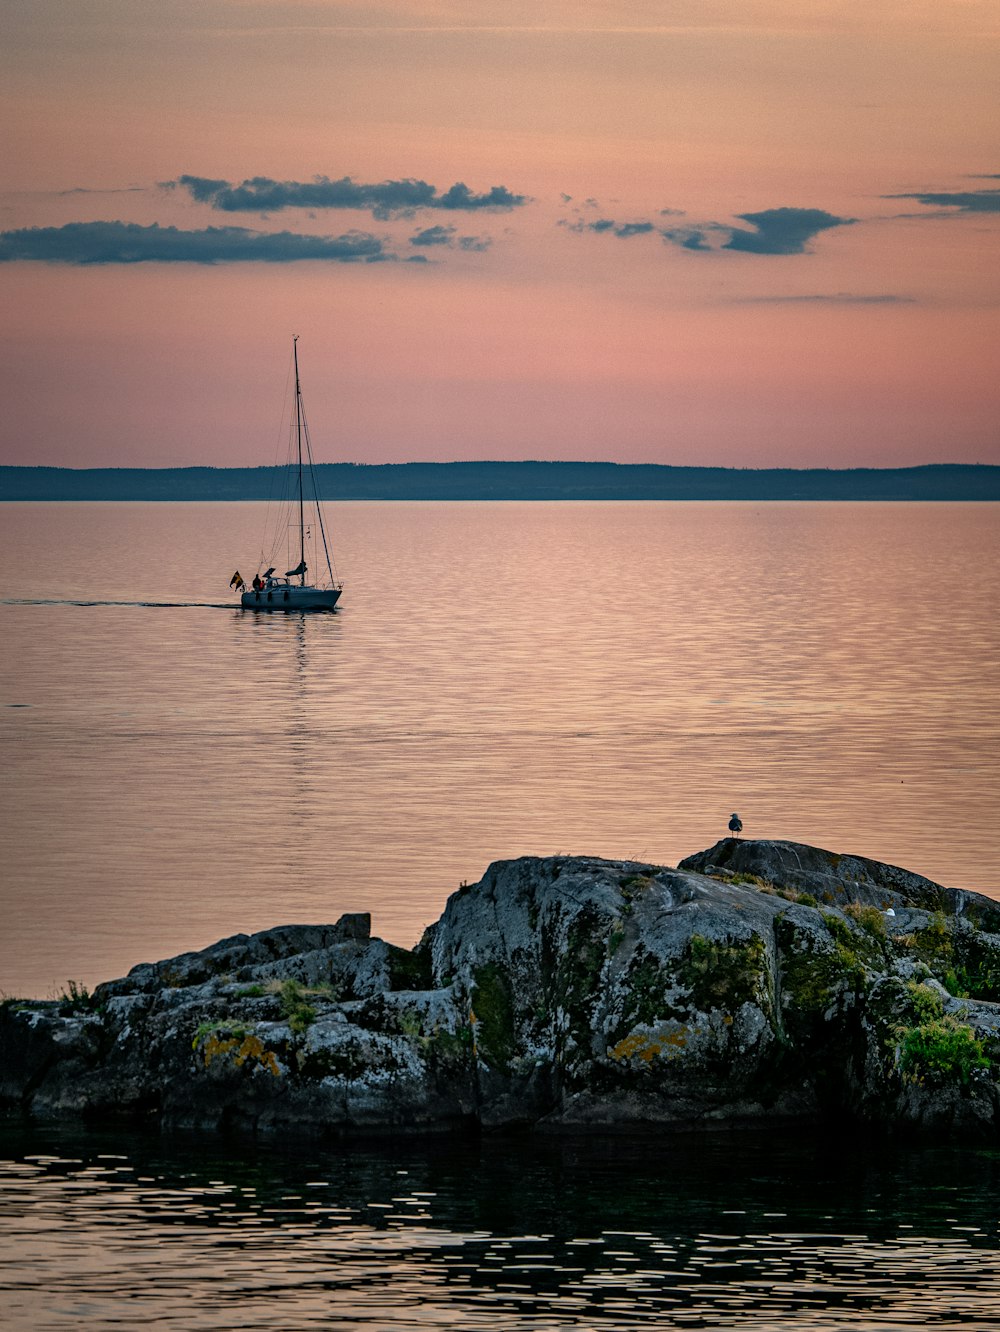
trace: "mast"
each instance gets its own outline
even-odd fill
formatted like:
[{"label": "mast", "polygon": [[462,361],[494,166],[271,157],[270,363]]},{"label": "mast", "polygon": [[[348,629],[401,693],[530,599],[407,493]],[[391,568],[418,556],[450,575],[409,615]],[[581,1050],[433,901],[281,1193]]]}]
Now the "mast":
[{"label": "mast", "polygon": [[300,585],[305,586],[304,514],[302,455],[302,426],[301,393],[297,355],[298,334],[293,339],[293,348],[295,376],[296,436],[297,446],[300,547]]}]

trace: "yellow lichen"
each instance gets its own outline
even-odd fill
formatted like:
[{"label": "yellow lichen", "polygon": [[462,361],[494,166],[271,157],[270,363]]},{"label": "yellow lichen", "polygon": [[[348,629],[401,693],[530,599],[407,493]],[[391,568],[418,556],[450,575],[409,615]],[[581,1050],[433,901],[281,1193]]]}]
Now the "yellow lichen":
[{"label": "yellow lichen", "polygon": [[660,1031],[655,1034],[649,1033],[633,1032],[608,1051],[608,1055],[617,1062],[637,1058],[648,1064],[656,1057],[664,1054],[668,1057],[674,1057],[687,1045],[687,1033],[685,1028],[672,1031]]},{"label": "yellow lichen", "polygon": [[248,1034],[243,1041],[235,1058],[235,1064],[241,1068],[248,1058],[260,1058],[264,1050],[263,1042],[256,1036]]},{"label": "yellow lichen", "polygon": [[214,1058],[227,1053],[237,1046],[237,1041],[233,1039],[223,1040],[213,1034],[206,1040],[203,1049],[204,1066],[208,1067]]},{"label": "yellow lichen", "polygon": [[228,1054],[235,1049],[237,1050],[234,1061],[236,1067],[241,1067],[249,1060],[254,1060],[267,1069],[275,1077],[281,1077],[280,1070],[275,1052],[266,1048],[260,1038],[254,1035],[247,1035],[241,1042],[234,1038],[221,1039],[213,1034],[206,1040],[202,1050],[204,1065],[206,1069],[216,1057]]}]

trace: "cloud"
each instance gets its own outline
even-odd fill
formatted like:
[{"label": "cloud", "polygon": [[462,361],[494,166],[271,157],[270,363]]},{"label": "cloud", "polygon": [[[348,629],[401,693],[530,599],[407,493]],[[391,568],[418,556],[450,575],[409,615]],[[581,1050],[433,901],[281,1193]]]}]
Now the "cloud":
[{"label": "cloud", "polygon": [[469,252],[483,252],[490,248],[492,241],[490,237],[467,236],[456,237],[456,227],[438,224],[421,230],[410,237],[410,245],[425,248],[439,246],[458,249]]},{"label": "cloud", "polygon": [[434,206],[448,209],[469,210],[477,210],[481,209],[507,211],[515,207],[521,206],[528,202],[527,197],[513,194],[505,186],[494,186],[484,195],[473,195],[463,183],[455,183]]},{"label": "cloud", "polygon": [[[587,221],[581,219],[571,222],[561,219],[556,223],[577,234],[588,232],[613,235],[623,239],[655,233],[667,241],[690,251],[709,252],[727,250],[766,255],[787,255],[805,253],[809,240],[824,230],[853,223],[854,219],[842,218],[822,210],[783,207],[739,215],[739,220],[751,224],[753,231],[715,222],[666,227],[645,220],[620,223],[608,217]],[[663,209],[660,216],[674,214],[677,210]]]},{"label": "cloud", "polygon": [[99,221],[0,232],[0,262],[31,261],[84,265],[180,262],[203,264],[243,261],[277,263],[311,260],[342,262],[376,262],[395,259],[379,238],[367,232],[352,231],[337,237],[302,235],[288,232],[264,233],[237,227],[211,227],[200,230],[184,231],[172,226],[141,225],[116,221]]},{"label": "cloud", "polygon": [[750,223],[755,230],[751,232],[732,228],[729,240],[721,248],[748,253],[772,255],[788,255],[805,253],[808,242],[816,235],[825,230],[853,223],[854,219],[841,218],[819,209],[806,209],[790,207],[781,207],[737,216],[740,220]]},{"label": "cloud", "polygon": [[666,239],[674,240],[683,248],[693,251],[708,251],[713,248],[708,244],[704,231],[691,230],[683,233],[671,232],[662,233]]},{"label": "cloud", "polygon": [[133,193],[143,193],[147,190],[145,186],[128,186],[130,187],[103,188],[74,187],[54,192],[59,197],[63,197],[79,195],[102,195]]},{"label": "cloud", "polygon": [[319,175],[309,182],[279,181],[262,176],[246,179],[237,186],[225,181],[184,174],[173,181],[162,182],[161,187],[167,189],[184,188],[195,201],[209,204],[217,210],[231,212],[274,212],[289,208],[366,210],[382,220],[397,216],[412,216],[417,210],[428,209],[451,211],[509,211],[528,202],[527,197],[513,193],[506,186],[494,186],[483,194],[474,194],[463,182],[457,182],[442,194],[432,184],[416,179],[392,180],[374,184],[359,183],[347,176],[334,180]]},{"label": "cloud", "polygon": [[725,250],[764,255],[789,255],[806,253],[809,240],[822,231],[839,226],[853,224],[854,219],[842,218],[819,209],[782,207],[740,215],[738,220],[750,223],[754,230],[750,231],[725,224],[712,222],[678,228],[666,228],[659,232],[665,240],[690,251],[707,252]]},{"label": "cloud", "polygon": [[609,218],[602,218],[589,222],[579,220],[571,223],[561,219],[556,223],[577,234],[588,231],[598,234],[610,233],[620,238],[628,238],[632,236],[651,233],[655,230],[654,224],[648,221],[632,222],[620,224]]},{"label": "cloud", "polygon": [[[883,197],[894,199],[912,199],[926,205],[951,209],[968,214],[979,214],[1000,213],[1000,189],[971,191],[913,193],[897,194]],[[982,178],[995,179],[990,176]]]},{"label": "cloud", "polygon": [[415,246],[426,247],[451,244],[456,230],[453,226],[436,225],[427,228],[410,237],[410,244]]},{"label": "cloud", "polygon": [[916,302],[914,297],[884,293],[866,294],[842,293],[819,293],[788,295],[770,295],[736,298],[735,304],[834,304],[879,305],[912,304]]},{"label": "cloud", "polygon": [[[733,233],[733,227],[711,222],[680,227],[661,228],[659,233],[664,240],[690,251],[703,252],[717,252],[721,247],[720,237],[724,236],[728,239]],[[719,243],[712,244],[713,237]]]}]

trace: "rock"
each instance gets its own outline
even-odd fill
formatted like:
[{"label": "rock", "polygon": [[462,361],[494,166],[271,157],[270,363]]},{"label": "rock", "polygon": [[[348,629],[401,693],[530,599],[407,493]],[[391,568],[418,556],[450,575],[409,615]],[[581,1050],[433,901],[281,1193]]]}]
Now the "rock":
[{"label": "rock", "polygon": [[135,967],[127,977],[48,1003],[8,1001],[0,1010],[0,1104],[40,1119],[150,1116],[163,1126],[273,1134],[397,1133],[527,1125],[550,1131],[847,1119],[893,1128],[994,1138],[1000,1119],[1000,907],[988,898],[943,887],[902,869],[793,843],[726,840],[673,868],[584,857],[524,858],[492,865],[479,883],[459,889],[413,951],[371,937],[369,916],[347,915],[334,925],[292,926],[228,938],[202,951]]},{"label": "rock", "polygon": [[909,871],[861,857],[837,854],[802,844],[789,842],[727,838],[681,862],[681,868],[730,878],[747,876],[813,896],[821,906],[858,902],[885,910],[908,906],[960,916],[968,905],[974,904],[984,928],[1000,933],[1000,905],[988,898],[942,886]]}]

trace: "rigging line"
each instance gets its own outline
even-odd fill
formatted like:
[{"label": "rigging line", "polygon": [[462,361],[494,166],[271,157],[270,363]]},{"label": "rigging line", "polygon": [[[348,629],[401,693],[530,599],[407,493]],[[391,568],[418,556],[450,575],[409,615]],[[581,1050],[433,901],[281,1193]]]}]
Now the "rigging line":
[{"label": "rigging line", "polygon": [[318,521],[329,574],[332,582],[339,583],[339,576],[336,572],[335,564],[331,559],[315,473],[311,445],[311,439],[303,403],[301,410],[304,437],[305,441],[309,472],[315,500],[316,514]]},{"label": "rigging line", "polygon": [[298,498],[299,530],[299,564],[301,584],[305,586],[305,539],[302,452],[302,400],[297,353],[297,334],[293,339],[293,352],[295,368],[296,420]]},{"label": "rigging line", "polygon": [[[288,481],[284,460],[278,461],[287,420],[289,389],[292,374],[293,356],[288,356],[281,412],[278,419],[277,436],[272,455],[272,470],[265,513],[260,561],[261,569],[267,564],[274,564],[280,539],[279,516],[276,511],[279,504],[283,513],[287,500],[287,487]],[[283,451],[287,458],[287,444]]]},{"label": "rigging line", "polygon": [[286,390],[282,428],[287,431],[285,454],[279,469],[279,477],[281,484],[280,507],[274,512],[268,563],[275,566],[284,561],[285,567],[291,563],[291,513],[294,501],[294,470],[296,446],[295,413],[289,406]]}]

